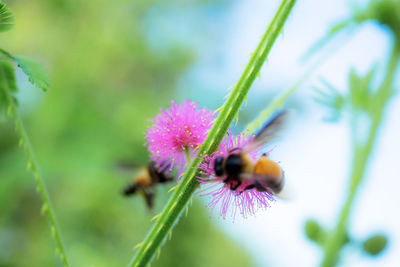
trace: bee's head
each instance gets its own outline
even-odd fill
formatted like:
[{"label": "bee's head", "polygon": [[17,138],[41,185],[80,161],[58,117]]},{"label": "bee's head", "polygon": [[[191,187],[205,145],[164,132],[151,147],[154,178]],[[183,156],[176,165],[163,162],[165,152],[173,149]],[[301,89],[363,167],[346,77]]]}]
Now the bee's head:
[{"label": "bee's head", "polygon": [[219,177],[223,175],[224,173],[224,165],[223,167],[224,161],[224,157],[220,156],[216,158],[214,162],[214,169],[215,175]]},{"label": "bee's head", "polygon": [[228,156],[226,160],[225,169],[229,177],[233,178],[237,178],[241,172],[242,171],[244,162],[242,158],[241,154],[232,154]]}]

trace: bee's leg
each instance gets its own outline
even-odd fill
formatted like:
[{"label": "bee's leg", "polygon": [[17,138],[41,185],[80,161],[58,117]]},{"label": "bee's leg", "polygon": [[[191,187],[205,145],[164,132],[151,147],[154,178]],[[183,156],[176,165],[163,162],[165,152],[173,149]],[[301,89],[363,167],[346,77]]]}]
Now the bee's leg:
[{"label": "bee's leg", "polygon": [[237,147],[234,148],[229,151],[229,153],[234,153],[232,152],[239,150],[237,151],[241,151],[241,148]]},{"label": "bee's leg", "polygon": [[267,191],[267,187],[263,186],[262,184],[257,181],[255,181],[253,185],[259,192]]},{"label": "bee's leg", "polygon": [[249,190],[255,188],[255,185],[253,184],[249,185],[243,190]]},{"label": "bee's leg", "polygon": [[236,185],[233,185],[233,183],[230,184],[230,189],[234,191],[242,184],[240,181],[239,182],[238,180]]},{"label": "bee's leg", "polygon": [[152,209],[153,208],[154,200],[154,195],[155,195],[153,191],[151,190],[143,190],[143,192],[148,209]]},{"label": "bee's leg", "polygon": [[256,187],[252,184],[250,185],[249,185],[239,192],[239,195],[243,193],[245,190],[249,190],[254,188]]}]

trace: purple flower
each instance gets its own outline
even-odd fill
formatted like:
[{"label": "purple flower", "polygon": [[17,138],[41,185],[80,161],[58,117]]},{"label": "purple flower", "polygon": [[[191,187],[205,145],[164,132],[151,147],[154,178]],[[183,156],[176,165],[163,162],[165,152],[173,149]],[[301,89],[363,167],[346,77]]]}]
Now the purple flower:
[{"label": "purple flower", "polygon": [[[231,189],[230,182],[226,183],[223,181],[227,178],[226,175],[221,177],[217,177],[214,172],[214,161],[219,156],[227,157],[232,149],[239,147],[240,148],[253,141],[254,136],[245,134],[241,134],[237,136],[232,135],[228,133],[228,136],[224,138],[220,145],[220,149],[210,155],[203,156],[203,161],[199,167],[201,176],[197,177],[201,184],[206,186],[201,192],[201,196],[208,196],[212,197],[208,205],[212,213],[219,208],[219,216],[226,218],[228,215],[234,219],[237,213],[245,217],[249,215],[254,215],[259,208],[266,208],[270,207],[270,203],[276,200],[270,192],[261,192],[254,188],[252,189],[244,189],[252,183],[248,181],[243,181],[241,185],[234,190]],[[258,151],[253,151],[248,154],[253,161],[257,160]]]},{"label": "purple flower", "polygon": [[213,119],[214,112],[205,108],[197,109],[198,103],[187,100],[179,105],[172,100],[171,105],[167,110],[161,109],[161,113],[157,115],[153,121],[153,125],[149,128],[146,134],[148,149],[151,153],[151,159],[162,169],[166,169],[171,170],[177,164],[179,174],[183,171],[186,161],[186,151],[187,149],[192,157],[196,152],[197,147],[203,142],[207,134],[207,131],[211,128]]}]

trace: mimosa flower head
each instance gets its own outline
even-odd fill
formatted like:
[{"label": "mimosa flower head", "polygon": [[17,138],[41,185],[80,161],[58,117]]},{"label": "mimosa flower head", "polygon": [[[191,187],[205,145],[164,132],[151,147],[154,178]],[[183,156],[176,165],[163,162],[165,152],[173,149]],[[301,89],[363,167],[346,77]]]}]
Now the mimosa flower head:
[{"label": "mimosa flower head", "polygon": [[196,149],[203,142],[207,135],[207,131],[211,128],[213,119],[214,112],[205,108],[198,109],[198,103],[187,100],[180,104],[172,101],[170,106],[167,110],[161,109],[161,113],[155,116],[155,119],[151,120],[153,124],[148,130],[146,134],[148,149],[151,153],[151,159],[156,162],[161,169],[166,168],[172,169],[173,166],[177,166],[178,172],[182,172],[186,163],[186,152],[192,156],[196,153]]}]

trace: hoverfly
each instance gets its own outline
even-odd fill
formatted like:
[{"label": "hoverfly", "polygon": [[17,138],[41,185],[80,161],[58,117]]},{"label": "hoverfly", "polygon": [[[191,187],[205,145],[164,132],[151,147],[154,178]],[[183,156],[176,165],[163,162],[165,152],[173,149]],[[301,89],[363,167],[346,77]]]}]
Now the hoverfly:
[{"label": "hoverfly", "polygon": [[282,127],[288,114],[288,111],[282,111],[272,118],[255,136],[252,142],[241,148],[238,147],[231,150],[227,157],[219,156],[214,161],[214,171],[217,177],[221,177],[225,175],[227,177],[223,182],[229,185],[231,190],[235,191],[241,186],[244,181],[251,182],[241,192],[255,188],[259,191],[266,191],[273,194],[277,194],[281,192],[284,184],[284,172],[277,163],[268,158],[266,154],[263,154],[255,163],[248,154],[252,151],[260,148],[268,142],[271,138],[275,136]]},{"label": "hoverfly", "polygon": [[[150,162],[148,166],[142,167],[142,169],[137,175],[132,183],[125,187],[123,191],[123,195],[130,196],[139,193],[145,198],[146,204],[150,210],[153,206],[155,194],[157,184],[161,184],[166,183],[173,181],[173,178],[167,172],[163,170],[159,170],[155,162]],[[127,167],[127,164],[122,164],[126,167]]]}]

